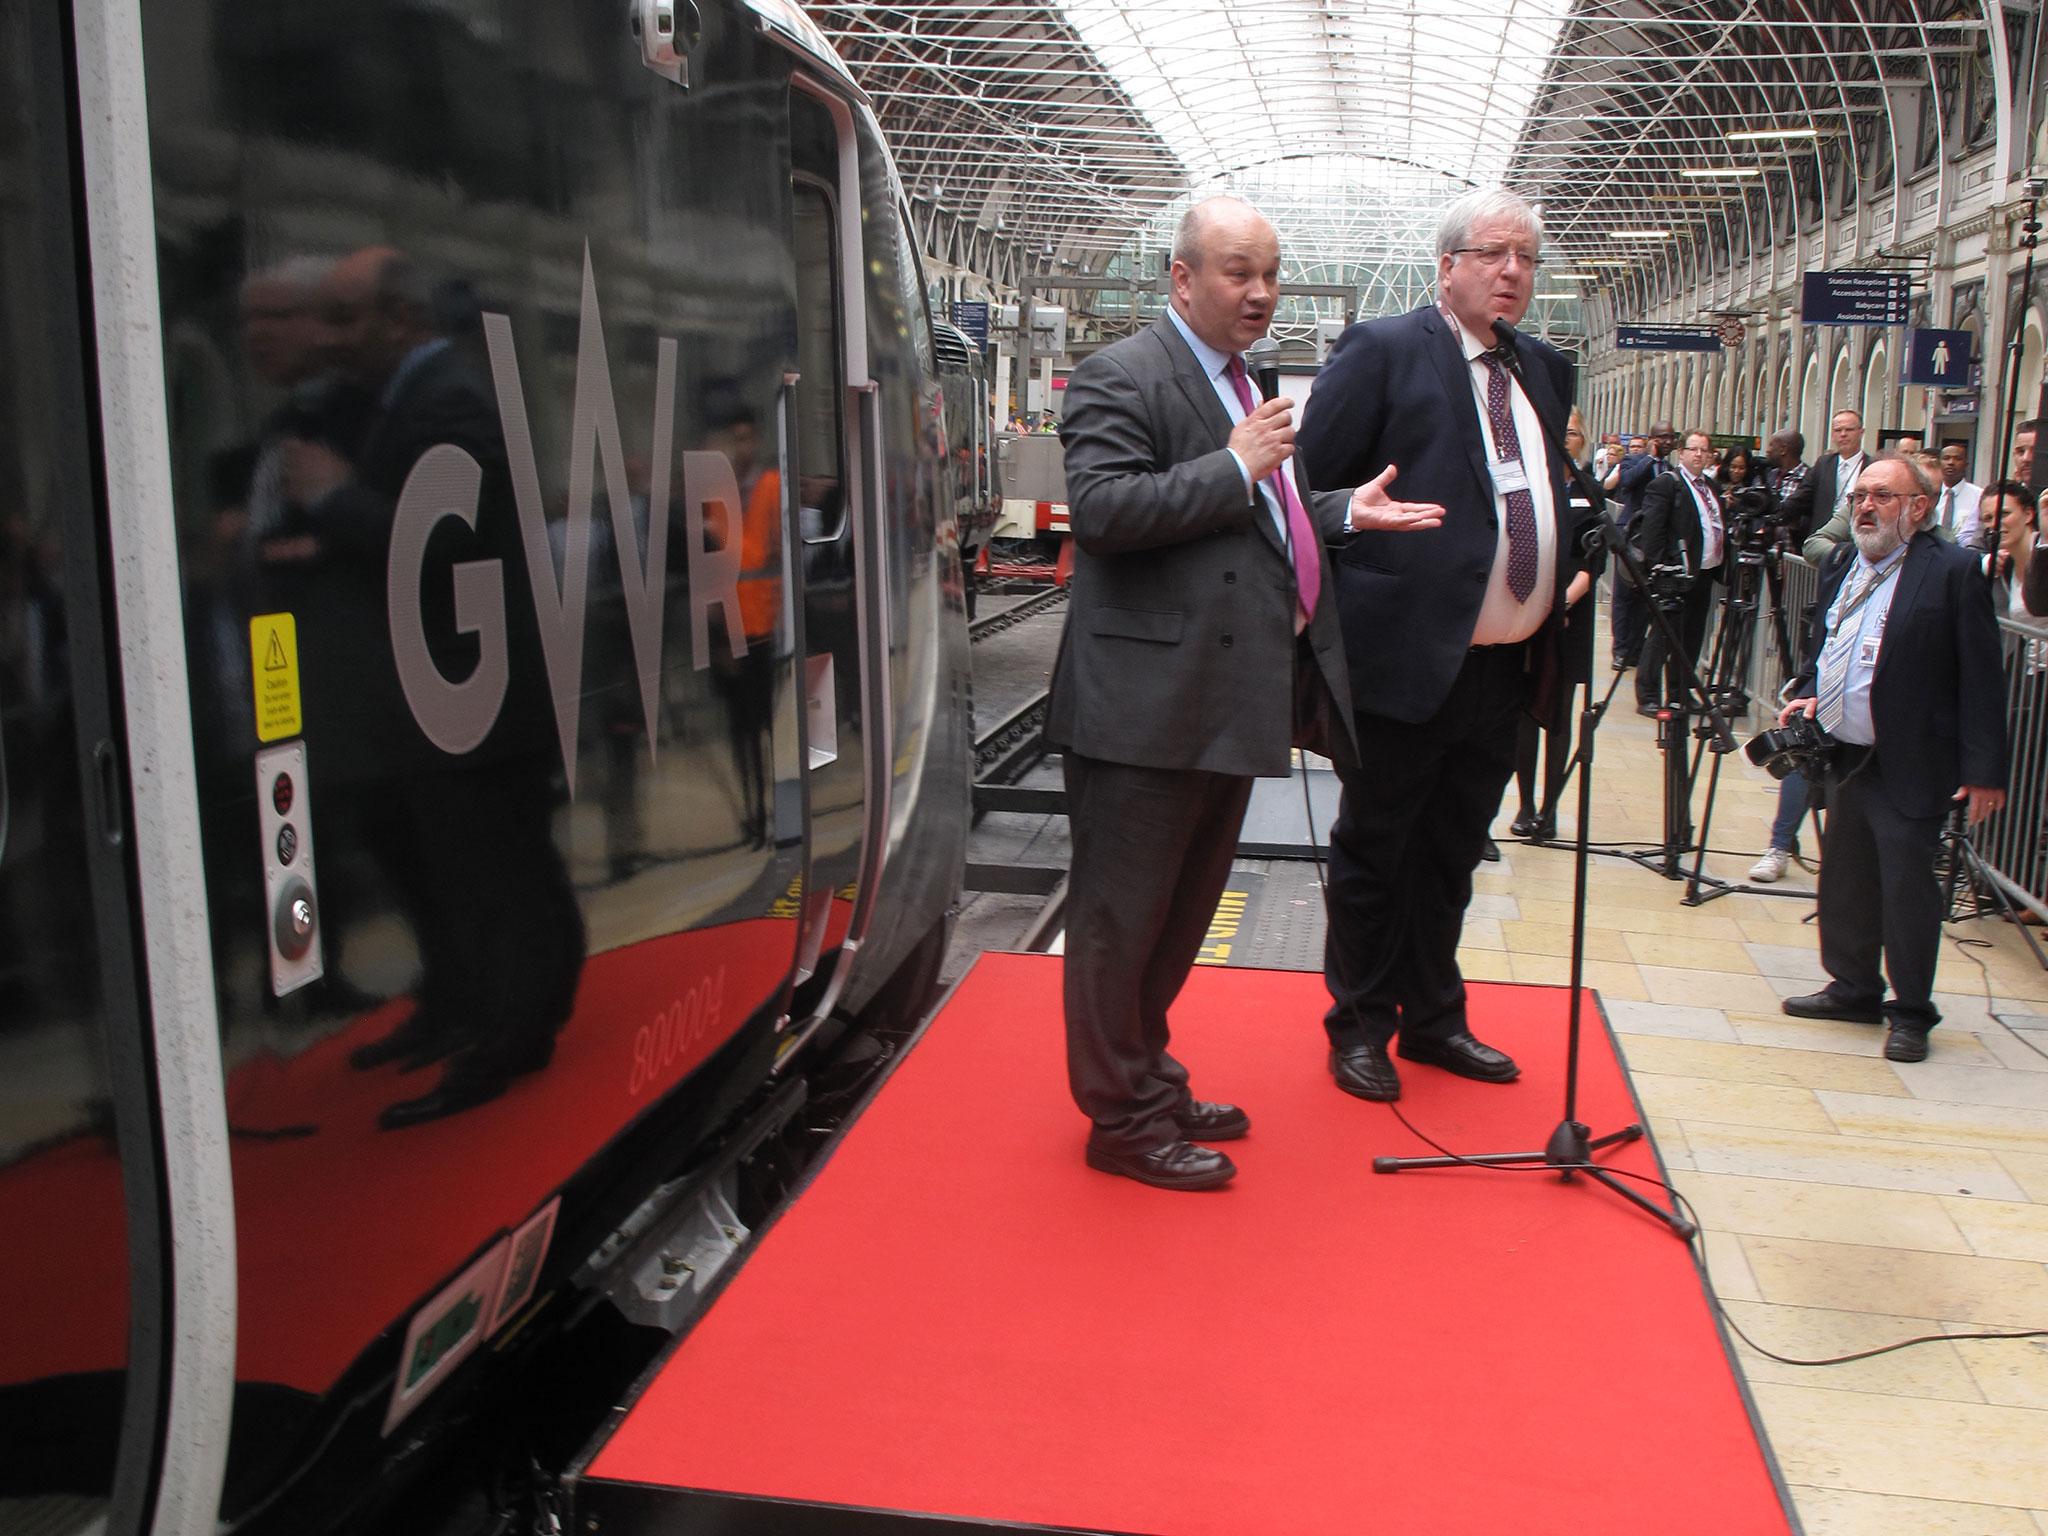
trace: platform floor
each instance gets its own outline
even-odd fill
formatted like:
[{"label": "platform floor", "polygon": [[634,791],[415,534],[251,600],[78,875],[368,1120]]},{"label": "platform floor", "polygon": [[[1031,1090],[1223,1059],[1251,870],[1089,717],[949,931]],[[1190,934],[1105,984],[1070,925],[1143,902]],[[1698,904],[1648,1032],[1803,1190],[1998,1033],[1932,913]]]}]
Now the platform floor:
[{"label": "platform floor", "polygon": [[[1788,1019],[1777,1003],[1823,982],[1808,901],[1734,894],[1693,910],[1678,904],[1682,888],[1619,858],[1594,858],[1591,868],[1587,981],[1600,990],[1667,1165],[1706,1225],[1713,1278],[1739,1324],[1780,1354],[1835,1355],[1921,1332],[2048,1326],[2048,1054],[2048,979],[2011,926],[1982,920],[1946,928],[1936,987],[1945,1018],[1927,1062],[1896,1067],[1880,1057],[1881,1030]],[[1738,1355],[1809,1536],[2040,1536],[2048,1531],[2048,1341],[1930,1345],[1846,1367],[1782,1367],[1738,1345]],[[1569,853],[1506,842],[1514,791],[1498,823],[1504,862],[1482,866],[1461,960],[1470,978],[1554,982],[1566,979],[1573,869]],[[1661,822],[1653,725],[1617,705],[1596,753],[1594,839],[1655,839]],[[1712,826],[1709,872],[1739,879],[1767,840],[1776,785],[1743,762],[1724,768]]]}]

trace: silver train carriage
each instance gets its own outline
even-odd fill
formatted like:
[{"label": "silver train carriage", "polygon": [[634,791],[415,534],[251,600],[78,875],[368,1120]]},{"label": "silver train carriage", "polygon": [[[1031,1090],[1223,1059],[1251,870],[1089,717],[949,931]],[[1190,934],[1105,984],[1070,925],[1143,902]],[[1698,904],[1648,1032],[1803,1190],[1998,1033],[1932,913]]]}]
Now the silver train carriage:
[{"label": "silver train carriage", "polygon": [[405,1471],[566,1458],[564,1405],[603,1406],[706,1296],[861,1072],[929,996],[959,893],[968,815],[967,653],[957,505],[931,320],[900,183],[862,95],[796,4],[773,0],[584,0],[548,5],[367,0],[340,10],[288,0],[0,0],[0,1173],[0,1531],[402,1530],[440,1479]]}]

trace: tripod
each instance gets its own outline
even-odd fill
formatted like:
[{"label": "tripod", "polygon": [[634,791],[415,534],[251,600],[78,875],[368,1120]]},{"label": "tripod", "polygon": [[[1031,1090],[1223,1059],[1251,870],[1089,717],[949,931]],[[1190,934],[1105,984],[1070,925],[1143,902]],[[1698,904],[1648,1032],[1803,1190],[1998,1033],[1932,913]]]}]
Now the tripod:
[{"label": "tripod", "polygon": [[[1694,1224],[1628,1186],[1617,1174],[1592,1162],[1593,1152],[1642,1139],[1644,1132],[1638,1123],[1596,1137],[1577,1115],[1593,750],[1599,718],[1608,700],[1593,704],[1590,693],[1580,719],[1575,762],[1579,773],[1568,1038],[1563,1116],[1542,1150],[1413,1158],[1375,1157],[1371,1165],[1376,1173],[1391,1174],[1406,1170],[1459,1166],[1501,1167],[1538,1166],[1553,1168],[1564,1183],[1582,1174],[1666,1224],[1674,1234],[1688,1241],[1697,1233]],[[1647,580],[1619,528],[1606,516],[1602,491],[1571,458],[1554,423],[1538,414],[1545,440],[1572,477],[1598,519],[1598,535],[1621,564],[1626,576],[1647,594]],[[1520,383],[1520,368],[1513,354],[1514,330],[1503,321],[1494,322],[1495,334],[1504,345],[1506,365]],[[1669,619],[1652,605],[1651,618],[1663,627],[1673,657],[1685,657]],[[1705,700],[1698,673],[1687,661],[1691,687]],[[1726,735],[1725,720],[1718,727]]]},{"label": "tripod", "polygon": [[[1944,922],[1980,917],[1992,910],[2017,928],[2037,962],[2048,970],[2048,958],[2026,925],[2020,922],[2015,904],[1974,845],[1962,808],[1955,809],[1944,824],[1937,859],[1945,863],[1943,904]],[[1974,899],[1970,910],[1962,910],[1958,900],[1965,873]],[[1983,896],[1987,891],[1991,899],[1988,908]]]},{"label": "tripod", "polygon": [[[1759,604],[1767,591],[1779,656],[1792,656],[1783,600],[1782,563],[1783,546],[1781,542],[1766,548],[1742,547],[1728,564],[1729,576],[1710,671],[1710,705],[1727,721],[1745,714],[1750,707],[1749,674]],[[1682,904],[1695,907],[1722,895],[1739,892],[1805,899],[1813,897],[1809,891],[1727,881],[1705,874],[1703,868],[1725,746],[1717,741],[1702,746],[1714,754],[1693,865],[1687,877]],[[1697,774],[1698,756],[1694,756],[1693,773]]]}]

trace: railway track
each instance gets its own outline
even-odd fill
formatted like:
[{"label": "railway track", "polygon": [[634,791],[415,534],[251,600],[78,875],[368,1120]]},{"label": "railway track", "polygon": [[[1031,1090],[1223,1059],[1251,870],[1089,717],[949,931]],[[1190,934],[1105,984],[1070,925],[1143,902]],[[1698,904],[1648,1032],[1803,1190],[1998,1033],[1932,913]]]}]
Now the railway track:
[{"label": "railway track", "polygon": [[1012,606],[1001,612],[976,621],[970,625],[970,643],[975,644],[1022,623],[1036,615],[1063,604],[1067,597],[1067,589],[1055,587]]}]

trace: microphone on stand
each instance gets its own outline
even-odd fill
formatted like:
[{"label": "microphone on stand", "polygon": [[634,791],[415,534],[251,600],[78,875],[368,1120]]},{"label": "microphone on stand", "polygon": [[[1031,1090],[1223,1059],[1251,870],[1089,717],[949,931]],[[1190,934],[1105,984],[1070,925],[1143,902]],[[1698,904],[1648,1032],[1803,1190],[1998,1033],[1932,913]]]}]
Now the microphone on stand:
[{"label": "microphone on stand", "polygon": [[1253,342],[1244,352],[1247,371],[1251,376],[1261,399],[1269,402],[1279,394],[1278,358],[1281,345],[1269,335]]},{"label": "microphone on stand", "polygon": [[1515,346],[1518,334],[1514,326],[1504,319],[1497,318],[1490,323],[1496,340],[1498,354],[1504,366],[1519,382],[1522,378],[1521,369]]}]

